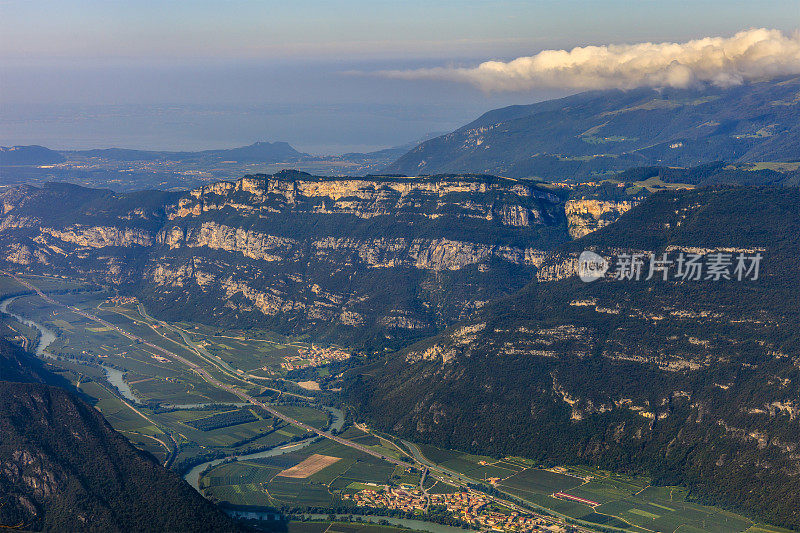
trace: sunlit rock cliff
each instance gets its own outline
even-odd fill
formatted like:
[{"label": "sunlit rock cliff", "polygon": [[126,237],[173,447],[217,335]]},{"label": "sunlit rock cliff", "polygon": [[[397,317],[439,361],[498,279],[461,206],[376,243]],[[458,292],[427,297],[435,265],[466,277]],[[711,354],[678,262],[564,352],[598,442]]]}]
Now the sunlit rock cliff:
[{"label": "sunlit rock cliff", "polygon": [[[472,313],[493,298],[515,291],[532,279],[550,247],[569,239],[564,206],[568,191],[524,181],[483,176],[324,178],[286,170],[274,176],[250,176],[181,193],[145,192],[124,195],[60,184],[40,188],[24,187],[1,190],[0,242],[6,264],[12,269],[76,275],[110,285],[141,297],[151,310],[161,316],[273,328],[290,332],[308,332],[361,342],[386,342],[430,333]],[[585,222],[582,232],[591,229],[592,221]]]}]

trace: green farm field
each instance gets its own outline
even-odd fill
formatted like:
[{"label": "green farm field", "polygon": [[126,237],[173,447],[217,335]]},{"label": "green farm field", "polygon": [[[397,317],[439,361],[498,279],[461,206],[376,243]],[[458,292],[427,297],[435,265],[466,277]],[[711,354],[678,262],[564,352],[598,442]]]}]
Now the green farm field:
[{"label": "green farm field", "polygon": [[315,409],[303,406],[287,405],[283,405],[281,406],[276,406],[275,409],[299,421],[320,429],[326,427],[328,423],[328,413]]},{"label": "green farm field", "polygon": [[394,527],[375,524],[368,524],[337,522],[323,522],[311,521],[307,522],[293,521],[288,523],[288,533],[395,533],[406,532],[409,530]]},{"label": "green farm field", "polygon": [[[556,469],[537,468],[534,462],[523,458],[511,457],[496,459],[473,455],[426,445],[417,445],[425,458],[441,466],[480,481],[484,480],[483,476],[499,478],[494,485],[498,489],[521,500],[584,523],[637,531],[706,531],[715,533],[730,532],[758,531],[759,527],[746,517],[717,508],[687,501],[687,491],[680,487],[652,487],[648,478],[627,476],[591,467],[572,466]],[[552,496],[558,491],[593,503],[587,503]]]},{"label": "green farm field", "polygon": [[179,322],[164,328],[164,324],[152,318],[136,303],[117,306],[104,305],[103,308],[110,313],[118,314],[131,322],[156,329],[159,335],[171,339],[174,343],[183,347],[187,339],[198,346],[209,354],[230,367],[265,377],[282,375],[285,371],[280,367],[284,357],[297,355],[299,350],[307,348],[310,344],[262,330],[247,331],[222,329],[195,323]]},{"label": "green farm field", "polygon": [[[354,449],[329,440],[321,440],[303,448],[268,458],[245,460],[221,465],[213,469],[202,478],[201,486],[216,498],[234,505],[254,505],[254,501],[263,501],[266,496],[274,506],[329,506],[338,498],[337,493],[346,490],[352,493],[365,483],[386,484],[392,479],[399,483],[403,478],[394,465]],[[282,471],[298,464],[315,454],[339,458],[335,462],[303,478],[291,478],[277,475]]]}]

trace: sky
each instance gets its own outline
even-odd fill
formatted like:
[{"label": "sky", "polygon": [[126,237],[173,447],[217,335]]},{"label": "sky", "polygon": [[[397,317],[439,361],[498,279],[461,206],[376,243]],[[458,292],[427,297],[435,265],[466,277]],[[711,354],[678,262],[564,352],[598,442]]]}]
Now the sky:
[{"label": "sky", "polygon": [[487,61],[509,62],[550,49],[643,43],[682,42],[708,37],[729,37],[748,28],[769,28],[790,35],[800,27],[800,1],[719,0],[459,1],[241,1],[126,0],[82,1],[0,0],[0,145],[38,143],[57,148],[116,146],[158,149],[194,149],[233,146],[261,140],[282,140],[314,153],[375,149],[413,141],[433,132],[448,131],[493,108],[555,97],[580,90],[567,84],[526,83],[499,90],[450,75],[381,75],[387,72],[469,72]]}]

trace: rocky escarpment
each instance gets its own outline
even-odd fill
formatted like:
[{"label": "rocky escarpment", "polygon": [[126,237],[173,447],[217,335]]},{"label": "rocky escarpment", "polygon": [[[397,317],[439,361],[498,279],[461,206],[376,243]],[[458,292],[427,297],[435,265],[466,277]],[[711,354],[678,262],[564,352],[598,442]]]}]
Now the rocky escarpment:
[{"label": "rocky escarpment", "polygon": [[628,200],[615,201],[611,200],[583,199],[569,199],[565,205],[565,214],[567,218],[570,237],[574,239],[582,237],[600,228],[612,223],[633,206],[635,202]]},{"label": "rocky escarpment", "polygon": [[214,311],[217,320],[258,320],[266,324],[288,323],[299,329],[334,328],[362,335],[364,331],[380,331],[384,340],[428,333],[474,311],[497,294],[515,290],[532,277],[550,245],[565,239],[562,199],[551,191],[527,183],[488,177],[452,176],[425,178],[326,179],[289,173],[274,177],[247,177],[235,183],[221,183],[192,191],[168,209],[165,224],[156,237],[157,261],[150,260],[144,270],[150,301],[155,304],[213,298],[225,303]]},{"label": "rocky escarpment", "polygon": [[[249,176],[234,182],[222,182],[183,193],[140,193],[126,195],[62,185],[8,189],[0,194],[4,213],[0,219],[0,246],[5,252],[5,261],[16,268],[85,276],[140,295],[161,316],[266,326],[294,332],[312,331],[323,335],[396,339],[429,333],[467,315],[499,295],[514,291],[530,280],[551,246],[567,239],[563,192],[528,182],[484,176],[443,176],[420,178],[381,177],[354,179],[320,178],[292,171],[272,176]],[[204,309],[202,316],[186,317],[194,309]]]},{"label": "rocky escarpment", "polygon": [[343,252],[351,255],[370,268],[408,267],[431,270],[457,270],[495,258],[519,265],[538,266],[546,255],[542,250],[504,245],[493,245],[447,239],[401,238],[375,238],[362,240],[344,237],[329,237],[304,241],[219,224],[215,222],[204,222],[199,226],[185,232],[180,226],[172,226],[159,233],[157,240],[173,249],[184,247],[232,252],[240,254],[247,258],[270,262],[299,260],[306,250],[314,257],[321,258],[335,252]]}]

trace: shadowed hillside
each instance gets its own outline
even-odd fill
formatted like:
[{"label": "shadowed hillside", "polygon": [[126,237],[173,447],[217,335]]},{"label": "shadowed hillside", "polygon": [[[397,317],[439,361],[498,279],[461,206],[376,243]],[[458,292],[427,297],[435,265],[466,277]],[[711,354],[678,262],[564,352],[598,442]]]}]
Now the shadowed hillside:
[{"label": "shadowed hillside", "polygon": [[424,142],[389,166],[385,171],[413,175],[452,172],[479,172],[514,177],[538,177],[550,179],[586,178],[637,166],[653,165],[690,166],[720,160],[732,163],[748,163],[760,161],[795,161],[800,158],[800,77],[780,81],[758,82],[724,89],[709,87],[690,89],[650,89],[595,91],[530,105],[518,105],[491,111],[453,132]]},{"label": "shadowed hillside", "polygon": [[[742,509],[776,522],[798,527],[800,480],[798,456],[800,405],[800,315],[798,253],[800,249],[800,191],[796,189],[729,189],[661,191],[627,212],[615,223],[567,245],[545,258],[535,281],[516,295],[483,309],[475,318],[346,377],[344,394],[360,414],[381,428],[419,440],[478,453],[521,455],[555,463],[592,463],[619,470],[649,473],[660,484],[684,483],[705,501]],[[697,253],[764,254],[758,279],[703,280],[661,279],[661,272],[647,282],[647,265],[640,280],[614,279],[611,269],[604,279],[587,284],[574,276],[579,252],[588,248],[615,263],[624,252],[664,254]]]},{"label": "shadowed hillside", "polygon": [[112,429],[99,412],[66,390],[44,383],[58,381],[31,356],[0,338],[0,498],[0,525],[27,530],[73,531],[237,531],[240,527],[197,493],[176,474],[163,468],[152,456],[135,448],[128,440]]}]

